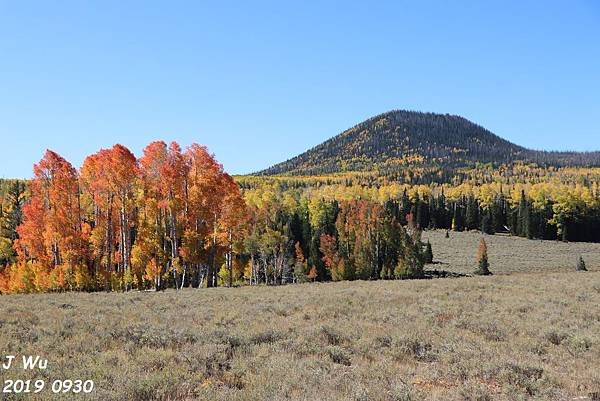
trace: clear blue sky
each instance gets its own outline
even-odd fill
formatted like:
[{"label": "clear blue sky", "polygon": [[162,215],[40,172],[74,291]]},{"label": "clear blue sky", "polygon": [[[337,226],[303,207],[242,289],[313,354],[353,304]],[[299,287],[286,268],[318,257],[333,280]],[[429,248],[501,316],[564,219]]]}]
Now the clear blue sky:
[{"label": "clear blue sky", "polygon": [[163,1],[0,1],[0,177],[31,177],[32,166],[47,147],[57,151],[78,167],[86,155],[119,142],[138,154],[153,139],[176,140],[184,146],[193,142],[205,143],[231,173],[245,173],[282,161],[375,114],[395,108],[460,114],[513,141],[534,148],[587,150],[600,148],[600,4],[597,0],[547,1],[400,1],[377,2],[281,1]]}]

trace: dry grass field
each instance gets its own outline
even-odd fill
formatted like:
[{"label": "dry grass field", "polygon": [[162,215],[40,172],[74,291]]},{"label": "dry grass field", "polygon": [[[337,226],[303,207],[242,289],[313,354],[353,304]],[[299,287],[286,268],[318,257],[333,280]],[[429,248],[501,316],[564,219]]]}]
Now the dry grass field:
[{"label": "dry grass field", "polygon": [[584,258],[589,270],[600,270],[600,243],[568,243],[557,241],[549,241],[533,240],[501,234],[493,235],[483,235],[479,232],[449,232],[450,238],[445,238],[446,231],[440,230],[423,232],[423,240],[430,240],[433,248],[435,261],[440,262],[435,268],[459,273],[472,273],[476,266],[476,255],[479,242],[482,237],[487,241],[491,272],[498,274],[520,272],[569,272],[575,269],[579,255]]},{"label": "dry grass field", "polygon": [[[0,354],[38,354],[48,358],[48,369],[34,374],[20,370],[0,370],[1,378],[92,379],[97,385],[92,395],[54,397],[47,392],[16,397],[4,394],[2,399],[44,400],[67,399],[103,401],[118,400],[366,400],[554,400],[591,399],[600,389],[600,271],[574,272],[574,255],[564,255],[562,264],[559,259],[562,246],[597,249],[588,244],[557,244],[550,263],[527,248],[538,243],[506,238],[488,238],[493,271],[505,272],[528,270],[528,262],[536,272],[468,278],[403,281],[349,282],[271,287],[222,288],[159,293],[14,295],[0,297]],[[464,234],[464,244],[452,237],[453,246],[472,258],[471,234]],[[494,259],[512,249],[523,251],[523,259],[514,255],[507,264]],[[444,234],[433,233],[434,252],[438,260],[450,251],[436,246]],[[458,256],[448,264],[458,271],[467,268]],[[509,249],[498,248],[505,240]],[[541,274],[546,265],[552,272]]]}]

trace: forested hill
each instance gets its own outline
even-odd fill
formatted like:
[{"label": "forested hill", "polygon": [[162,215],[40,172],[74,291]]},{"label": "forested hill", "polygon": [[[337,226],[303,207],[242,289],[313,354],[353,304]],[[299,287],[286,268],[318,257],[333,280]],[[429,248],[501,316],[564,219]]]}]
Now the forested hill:
[{"label": "forested hill", "polygon": [[478,125],[462,117],[453,115],[398,110],[385,113],[371,118],[351,128],[315,147],[289,160],[271,167],[258,173],[264,175],[288,174],[293,175],[312,175],[351,171],[394,171],[403,167],[420,165],[446,167],[455,167],[470,166],[476,163],[511,163],[515,161],[533,162],[541,165],[562,166],[600,166],[600,152],[551,152],[530,150],[507,141]]}]

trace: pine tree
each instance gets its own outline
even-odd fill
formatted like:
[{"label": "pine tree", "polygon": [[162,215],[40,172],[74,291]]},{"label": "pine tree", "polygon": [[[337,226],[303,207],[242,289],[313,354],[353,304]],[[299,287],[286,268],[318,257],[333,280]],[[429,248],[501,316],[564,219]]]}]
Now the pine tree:
[{"label": "pine tree", "polygon": [[432,196],[428,198],[428,203],[427,207],[429,211],[429,222],[428,226],[430,229],[434,229],[438,228],[439,223],[438,218],[438,212],[437,199]]},{"label": "pine tree", "polygon": [[521,193],[521,197],[519,202],[517,227],[517,234],[522,237],[525,237],[530,239],[532,238],[531,221],[531,216],[530,205],[523,190]]},{"label": "pine tree", "polygon": [[587,271],[586,265],[584,260],[582,256],[580,256],[577,265],[577,271]]},{"label": "pine tree", "polygon": [[478,224],[477,223],[479,219],[479,206],[477,201],[472,195],[467,199],[466,216],[465,226],[469,230],[477,229]]},{"label": "pine tree", "polygon": [[428,240],[426,245],[424,255],[424,259],[426,264],[430,264],[433,263],[433,253],[431,244],[429,240]]},{"label": "pine tree", "polygon": [[506,200],[500,189],[500,193],[497,195],[495,200],[492,206],[492,213],[491,211],[492,219],[493,232],[501,232],[505,231],[505,227],[509,224],[507,217],[506,208],[507,210]]},{"label": "pine tree", "polygon": [[489,269],[489,265],[487,249],[487,245],[485,239],[481,238],[478,251],[478,268],[475,272],[475,274],[480,275],[490,275],[492,274]]},{"label": "pine tree", "polygon": [[410,213],[412,205],[411,204],[406,188],[405,188],[402,195],[400,207],[401,211],[401,224],[406,224],[405,216],[406,216]]},{"label": "pine tree", "polygon": [[404,244],[403,251],[398,260],[398,263],[394,271],[394,276],[399,279],[411,279],[422,278],[424,274],[424,257],[420,240],[421,231],[417,230],[407,230],[407,234],[404,239]]},{"label": "pine tree", "polygon": [[491,216],[489,212],[489,211],[482,216],[481,221],[481,232],[487,234],[493,234],[493,229]]}]

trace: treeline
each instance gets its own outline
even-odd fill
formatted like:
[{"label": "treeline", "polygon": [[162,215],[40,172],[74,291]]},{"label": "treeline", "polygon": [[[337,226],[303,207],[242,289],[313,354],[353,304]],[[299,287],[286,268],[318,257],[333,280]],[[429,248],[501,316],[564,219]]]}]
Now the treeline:
[{"label": "treeline", "polygon": [[446,229],[456,231],[479,230],[487,234],[494,234],[500,232],[507,232],[513,235],[534,239],[570,241],[600,242],[600,208],[597,202],[592,205],[586,204],[584,200],[575,196],[558,201],[548,198],[541,201],[528,195],[522,190],[516,202],[501,192],[494,195],[491,200],[482,201],[474,195],[462,196],[457,199],[447,199],[443,192],[437,196],[415,197],[411,200],[405,191],[398,205],[405,212],[413,212],[417,226],[426,229]]},{"label": "treeline", "polygon": [[[480,230],[489,234],[504,232],[529,238],[569,241],[600,242],[600,186],[596,170],[575,169],[571,171],[563,171],[564,181],[555,176],[547,180],[541,178],[537,171],[533,172],[528,182],[506,184],[499,182],[478,184],[464,183],[448,184],[410,185],[395,183],[367,185],[359,185],[350,177],[341,176],[303,177],[271,177],[267,178],[247,177],[237,178],[246,194],[264,191],[266,187],[272,190],[293,193],[300,191],[311,197],[340,200],[367,199],[380,203],[397,200],[404,216],[412,211],[421,229]],[[522,174],[528,170],[523,166]]]},{"label": "treeline", "polygon": [[420,277],[423,273],[423,264],[432,259],[432,247],[421,243],[419,230],[411,217],[406,218],[395,204],[363,200],[336,201],[313,198],[300,191],[252,191],[243,197],[239,187],[203,146],[193,145],[183,150],[175,143],[153,142],[144,149],[142,157],[138,159],[125,147],[118,145],[87,157],[79,171],[56,152],[47,151],[41,161],[34,166],[34,175],[27,188],[23,182],[10,183],[4,193],[2,211],[4,253],[0,270],[0,293],[78,290],[87,291],[116,291],[252,284],[262,283],[272,285],[309,281]]}]

